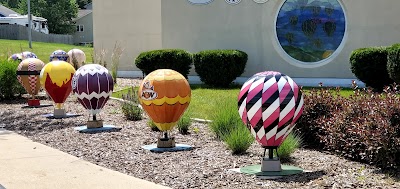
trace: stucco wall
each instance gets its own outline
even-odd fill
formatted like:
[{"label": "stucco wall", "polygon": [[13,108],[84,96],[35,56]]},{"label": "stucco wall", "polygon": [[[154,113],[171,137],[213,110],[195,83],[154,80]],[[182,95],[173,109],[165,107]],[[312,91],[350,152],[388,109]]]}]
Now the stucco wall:
[{"label": "stucco wall", "polygon": [[[120,41],[125,48],[125,52],[121,60],[120,70],[125,71],[139,70],[133,66],[133,59],[142,51],[164,48],[181,48],[193,52],[209,49],[239,49],[245,51],[250,56],[244,76],[248,76],[263,70],[277,70],[296,78],[355,78],[349,68],[349,56],[352,50],[362,47],[390,45],[400,41],[400,23],[399,14],[397,9],[400,5],[400,0],[362,0],[340,1],[343,6],[347,22],[347,32],[341,50],[334,54],[327,64],[310,68],[289,63],[283,52],[279,50],[275,30],[275,19],[284,0],[270,0],[263,4],[258,4],[250,0],[243,0],[237,5],[229,5],[223,0],[215,0],[207,5],[192,5],[186,0],[138,0],[126,1],[118,0],[114,1],[96,0],[93,5],[94,11],[94,42],[96,48],[112,49],[116,41]],[[191,75],[195,74],[192,70]]]},{"label": "stucco wall", "polygon": [[360,47],[389,45],[400,40],[399,30],[400,26],[399,14],[395,7],[400,7],[400,0],[385,0],[381,1],[371,0],[361,0],[341,1],[347,18],[347,34],[343,48],[336,57],[332,58],[328,64],[311,68],[306,68],[288,63],[278,47],[275,30],[275,20],[283,0],[273,1],[271,0],[263,4],[258,4],[250,0],[243,0],[237,5],[229,5],[223,0],[215,0],[207,5],[191,5],[186,0],[162,1],[163,48],[183,48],[193,52],[208,49],[224,48],[244,50],[250,56],[246,70],[243,76],[249,76],[261,70],[273,70],[280,71],[294,77],[350,78],[355,78],[349,68],[349,56],[352,50]]},{"label": "stucco wall", "polygon": [[110,62],[109,58],[117,41],[124,48],[124,52],[121,57],[119,70],[123,71],[128,70],[134,70],[133,62],[134,60],[140,52],[161,48],[161,0],[132,0],[128,1],[124,0],[115,0],[111,1],[107,0],[94,0],[93,4],[94,46],[96,50],[106,49],[108,56],[108,62]]}]

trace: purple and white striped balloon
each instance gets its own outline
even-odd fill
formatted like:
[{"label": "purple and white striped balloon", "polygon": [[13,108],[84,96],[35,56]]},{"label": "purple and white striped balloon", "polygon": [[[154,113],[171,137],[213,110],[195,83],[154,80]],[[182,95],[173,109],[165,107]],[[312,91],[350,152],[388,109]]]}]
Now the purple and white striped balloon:
[{"label": "purple and white striped balloon", "polygon": [[78,69],[75,73],[72,79],[72,88],[73,92],[77,97],[79,102],[93,115],[98,114],[104,106],[107,101],[112,93],[113,89],[113,80],[111,75],[108,70],[104,67],[100,65],[96,64],[86,64]]},{"label": "purple and white striped balloon", "polygon": [[238,110],[243,122],[250,125],[249,128],[251,132],[258,142],[264,147],[278,147],[284,140],[292,130],[303,111],[303,96],[298,86],[289,76],[272,71],[258,73],[249,78],[243,85],[238,97]]}]

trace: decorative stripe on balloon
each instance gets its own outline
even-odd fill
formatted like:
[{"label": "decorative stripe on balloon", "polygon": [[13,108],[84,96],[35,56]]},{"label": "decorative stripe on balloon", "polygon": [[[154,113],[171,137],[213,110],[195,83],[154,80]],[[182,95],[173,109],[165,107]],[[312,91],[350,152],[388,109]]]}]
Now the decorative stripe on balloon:
[{"label": "decorative stripe on balloon", "polygon": [[140,102],[146,105],[152,105],[150,104],[160,105],[164,105],[162,104],[166,103],[170,105],[171,105],[175,104],[179,102],[181,104],[189,103],[191,99],[191,97],[189,95],[184,97],[182,97],[178,95],[174,98],[169,98],[164,96],[163,98],[150,100],[144,100],[141,98],[139,98]]}]

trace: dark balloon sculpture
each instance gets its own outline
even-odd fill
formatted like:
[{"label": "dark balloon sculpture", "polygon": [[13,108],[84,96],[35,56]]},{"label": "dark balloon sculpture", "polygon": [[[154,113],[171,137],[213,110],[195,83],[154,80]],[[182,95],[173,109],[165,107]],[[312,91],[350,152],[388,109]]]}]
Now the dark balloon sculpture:
[{"label": "dark balloon sculpture", "polygon": [[302,114],[303,108],[303,96],[298,86],[290,77],[278,72],[270,71],[258,73],[251,77],[243,84],[238,97],[238,105],[239,113],[243,122],[248,125],[248,127],[255,138],[261,146],[265,149],[264,154],[268,148],[269,154],[269,158],[264,157],[262,163],[262,171],[281,171],[279,158],[273,158],[273,150],[276,150],[282,143],[294,127],[296,122]]},{"label": "dark balloon sculpture", "polygon": [[78,69],[74,75],[72,79],[72,89],[79,102],[87,109],[92,116],[93,120],[87,122],[87,128],[99,128],[103,127],[103,120],[97,120],[96,115],[99,113],[106,103],[111,95],[113,91],[114,84],[112,76],[106,68],[100,65],[96,64],[86,64]]},{"label": "dark balloon sculpture", "polygon": [[22,58],[22,59],[33,58],[38,58],[37,55],[31,52],[27,51],[26,51],[22,53],[21,52]]}]

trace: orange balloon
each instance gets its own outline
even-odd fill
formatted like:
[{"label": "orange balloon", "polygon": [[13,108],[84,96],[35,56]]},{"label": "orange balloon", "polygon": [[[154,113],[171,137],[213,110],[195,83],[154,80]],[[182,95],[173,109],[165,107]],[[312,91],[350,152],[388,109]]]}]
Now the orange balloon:
[{"label": "orange balloon", "polygon": [[185,77],[178,72],[170,69],[160,69],[152,72],[146,76],[140,85],[138,93],[140,103],[157,127],[162,131],[171,130],[177,123],[189,104],[191,99],[191,90],[188,82]]}]

